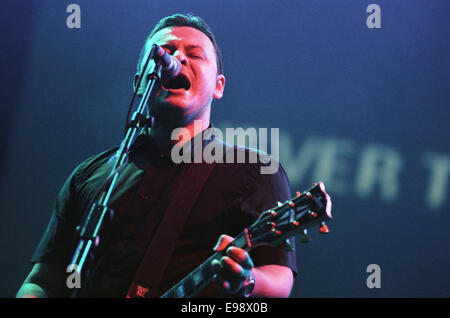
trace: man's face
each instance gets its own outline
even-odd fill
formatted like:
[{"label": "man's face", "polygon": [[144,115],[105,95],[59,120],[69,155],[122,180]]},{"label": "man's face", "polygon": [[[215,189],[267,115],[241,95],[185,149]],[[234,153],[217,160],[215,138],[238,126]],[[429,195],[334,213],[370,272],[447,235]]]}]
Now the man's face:
[{"label": "man's face", "polygon": [[[216,53],[213,45],[209,38],[202,32],[194,28],[182,26],[184,27],[168,27],[157,32],[146,44],[146,51],[142,66],[153,44],[157,44],[179,60],[182,66],[180,74],[174,79],[161,81],[160,85],[155,88],[155,92],[150,96],[149,101],[151,114],[158,120],[158,116],[163,120],[176,125],[184,125],[202,116],[209,108],[213,98],[222,98],[225,81],[224,75],[217,75],[217,68]],[[147,74],[154,67],[150,64],[141,85],[143,91],[147,82]]]}]

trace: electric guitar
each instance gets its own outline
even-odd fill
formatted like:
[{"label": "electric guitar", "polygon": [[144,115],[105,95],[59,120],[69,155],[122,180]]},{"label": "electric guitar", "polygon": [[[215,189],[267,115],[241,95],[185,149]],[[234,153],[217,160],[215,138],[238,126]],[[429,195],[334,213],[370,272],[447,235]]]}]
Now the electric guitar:
[{"label": "electric guitar", "polygon": [[[303,193],[297,192],[296,196],[284,203],[278,203],[278,206],[263,212],[254,223],[236,236],[229,246],[233,246],[244,249],[248,251],[257,246],[264,245],[278,246],[283,245],[286,250],[293,250],[287,238],[299,234],[303,235],[301,241],[306,243],[310,240],[306,229],[318,225],[320,233],[328,233],[329,231],[325,221],[332,218],[331,211],[332,204],[329,195],[326,193],[324,183],[315,183],[313,187]],[[190,298],[196,295],[212,281],[215,274],[210,263],[215,259],[219,259],[224,255],[220,252],[217,252],[209,258],[174,286],[164,293],[160,298]]]}]

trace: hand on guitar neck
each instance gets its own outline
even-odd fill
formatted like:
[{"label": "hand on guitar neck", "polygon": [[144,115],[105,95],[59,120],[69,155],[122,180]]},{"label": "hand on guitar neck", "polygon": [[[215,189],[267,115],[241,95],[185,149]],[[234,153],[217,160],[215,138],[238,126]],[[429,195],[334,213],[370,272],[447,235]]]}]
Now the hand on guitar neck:
[{"label": "hand on guitar neck", "polygon": [[[220,292],[225,295],[234,295],[239,293],[243,288],[246,282],[250,282],[253,266],[253,262],[248,252],[243,249],[234,246],[228,247],[233,240],[233,238],[226,235],[221,235],[214,249],[215,252],[223,252],[225,255],[218,260],[217,259],[213,260],[211,264],[213,267],[216,274],[214,280],[219,289]],[[251,291],[247,291],[248,294]]]}]

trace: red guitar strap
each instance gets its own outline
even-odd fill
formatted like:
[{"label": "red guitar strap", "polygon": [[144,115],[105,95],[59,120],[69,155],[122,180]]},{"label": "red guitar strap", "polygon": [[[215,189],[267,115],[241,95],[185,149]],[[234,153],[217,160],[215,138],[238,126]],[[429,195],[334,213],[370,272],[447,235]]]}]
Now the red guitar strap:
[{"label": "red guitar strap", "polygon": [[127,298],[151,298],[158,297],[158,287],[170,259],[189,215],[206,181],[215,167],[215,163],[208,164],[204,163],[191,163],[182,176],[176,187],[170,203],[164,214],[162,219],[140,265],[127,294]]}]

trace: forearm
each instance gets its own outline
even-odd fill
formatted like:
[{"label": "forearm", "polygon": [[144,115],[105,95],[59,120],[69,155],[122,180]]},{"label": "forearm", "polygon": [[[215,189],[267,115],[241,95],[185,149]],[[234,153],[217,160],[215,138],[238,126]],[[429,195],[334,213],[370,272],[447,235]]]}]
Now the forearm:
[{"label": "forearm", "polygon": [[64,297],[68,296],[66,285],[64,266],[54,264],[36,263],[29,274],[26,278],[16,295],[17,298],[41,298]]},{"label": "forearm", "polygon": [[293,276],[292,271],[288,268],[283,266],[273,265],[266,265],[264,266],[256,267],[252,269],[252,271],[255,281],[255,285],[252,293],[251,294],[252,297],[262,297],[285,298],[289,296],[292,288],[293,282]]},{"label": "forearm", "polygon": [[48,298],[49,296],[47,292],[40,286],[36,284],[32,283],[24,283],[19,290],[16,296],[16,298]]}]

